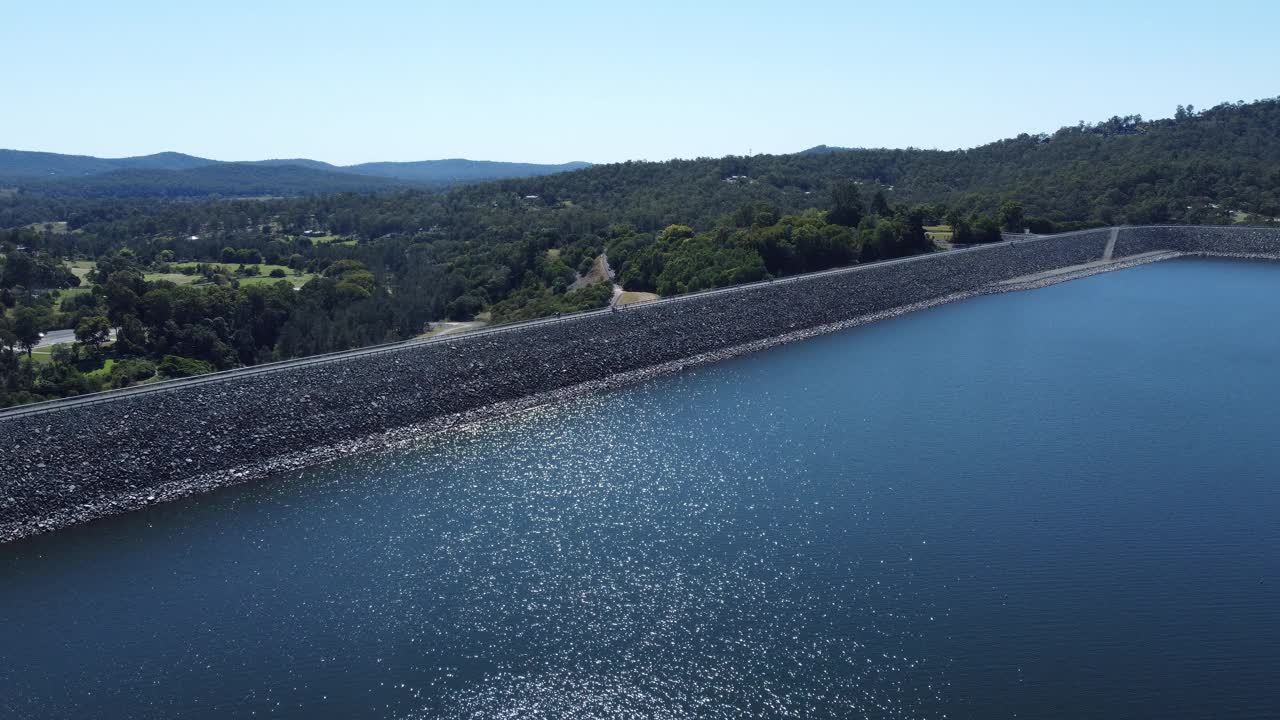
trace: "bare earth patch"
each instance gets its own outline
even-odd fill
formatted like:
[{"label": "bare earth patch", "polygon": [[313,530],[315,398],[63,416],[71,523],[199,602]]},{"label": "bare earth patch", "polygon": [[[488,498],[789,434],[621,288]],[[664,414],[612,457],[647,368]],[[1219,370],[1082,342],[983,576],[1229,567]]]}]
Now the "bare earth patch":
[{"label": "bare earth patch", "polygon": [[629,291],[621,293],[618,299],[616,305],[624,305],[641,302],[645,302],[660,299],[657,294],[646,292],[636,292]]}]

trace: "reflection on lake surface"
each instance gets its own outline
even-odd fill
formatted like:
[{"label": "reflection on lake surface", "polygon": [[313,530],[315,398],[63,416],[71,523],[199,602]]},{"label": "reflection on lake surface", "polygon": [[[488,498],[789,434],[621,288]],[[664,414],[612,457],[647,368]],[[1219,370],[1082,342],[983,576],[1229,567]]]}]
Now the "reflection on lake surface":
[{"label": "reflection on lake surface", "polygon": [[368,456],[0,547],[0,716],[17,718],[328,717],[628,718],[845,717],[890,718],[1273,717],[1280,706],[1280,516],[1277,369],[1280,266],[1240,262],[1177,260],[1029,292],[975,299],[739,359]]}]

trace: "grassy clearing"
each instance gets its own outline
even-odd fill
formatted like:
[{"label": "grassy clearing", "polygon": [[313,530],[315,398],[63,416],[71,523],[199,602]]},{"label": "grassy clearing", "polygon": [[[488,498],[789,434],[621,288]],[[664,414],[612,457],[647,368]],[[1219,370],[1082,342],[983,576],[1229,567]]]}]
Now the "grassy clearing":
[{"label": "grassy clearing", "polygon": [[54,222],[33,223],[26,227],[39,232],[50,232],[54,234],[66,234],[68,231],[66,221],[52,221]]},{"label": "grassy clearing", "polygon": [[202,278],[197,275],[187,275],[180,273],[174,273],[144,273],[144,279],[149,282],[166,281],[174,283],[176,285],[186,285],[194,283]]},{"label": "grassy clearing", "polygon": [[477,320],[468,322],[453,322],[441,321],[432,324],[432,329],[428,332],[417,336],[421,338],[433,337],[441,335],[453,335],[468,332],[486,326],[486,322]]},{"label": "grassy clearing", "polygon": [[[242,265],[238,263],[209,262],[209,263],[186,262],[182,263],[171,263],[170,267],[176,270],[180,270],[188,267],[194,271],[198,265],[207,265],[223,269],[226,274],[230,275],[235,273]],[[259,264],[243,264],[245,269],[252,268],[256,268],[261,275],[268,275],[272,270],[279,269],[283,270],[287,273],[293,273],[288,267],[283,265]]]},{"label": "grassy clearing", "polygon": [[[257,267],[259,276],[243,276],[235,274],[241,265],[237,263],[207,263],[185,262],[170,264],[171,272],[165,273],[149,272],[144,273],[144,279],[149,282],[167,281],[179,285],[207,284],[202,275],[193,273],[197,266],[202,264],[221,267],[228,277],[236,279],[243,285],[250,285],[276,282],[283,279],[288,281],[296,287],[300,287],[316,276],[309,272],[298,276],[288,266],[267,264],[245,265],[246,268]],[[80,288],[63,291],[63,298],[79,293],[88,292],[92,286],[87,279],[88,272],[96,268],[96,261],[64,261],[64,263],[83,283]],[[277,268],[285,273],[285,278],[270,278],[270,273]],[[179,271],[184,268],[189,268],[193,271],[190,275]]]},{"label": "grassy clearing", "polygon": [[92,286],[87,283],[79,287],[59,290],[57,298],[59,303],[82,295],[90,294],[92,291]]},{"label": "grassy clearing", "polygon": [[90,271],[96,269],[96,261],[84,261],[78,260],[76,261],[64,261],[64,265],[77,277],[83,282],[87,282],[86,277]]},{"label": "grassy clearing", "polygon": [[357,245],[357,240],[345,238],[343,236],[333,235],[322,235],[320,236],[306,236],[311,240],[313,244],[327,244],[350,245]]},{"label": "grassy clearing", "polygon": [[317,276],[311,273],[305,273],[301,275],[294,275],[291,270],[284,278],[277,278],[266,275],[262,275],[255,277],[237,277],[241,286],[246,286],[266,284],[270,284],[282,281],[287,281],[292,284],[295,288],[300,287]]},{"label": "grassy clearing", "polygon": [[115,362],[113,358],[107,358],[100,368],[86,372],[85,374],[97,380],[102,380],[109,376],[112,368]]},{"label": "grassy clearing", "polygon": [[[87,376],[96,381],[104,381],[108,378],[116,360],[110,356],[100,360],[101,356],[95,357],[90,356],[81,358],[74,363],[75,367]],[[74,343],[60,343],[56,345],[40,347],[32,350],[31,357],[32,361],[37,364],[47,364],[51,362],[54,349],[60,347],[70,347]],[[103,346],[108,353],[113,344],[109,343]]]},{"label": "grassy clearing", "polygon": [[[188,267],[193,269],[199,264],[211,265],[222,268],[224,273],[230,278],[236,279],[243,286],[274,283],[280,280],[287,280],[296,287],[300,287],[316,276],[312,273],[304,273],[298,276],[288,266],[265,264],[245,264],[245,268],[256,268],[259,275],[239,275],[236,271],[242,266],[237,263],[189,263],[172,263],[171,268],[181,268]],[[179,276],[186,278],[185,283],[175,279],[174,282],[179,284],[204,283],[203,276],[193,274],[189,276],[183,275]],[[285,273],[285,277],[281,278],[270,277],[270,273],[274,270],[280,270]],[[153,279],[148,275],[147,280]]]},{"label": "grassy clearing", "polygon": [[628,291],[621,294],[618,299],[617,305],[625,305],[640,302],[644,302],[659,299],[658,295],[653,293]]},{"label": "grassy clearing", "polygon": [[931,240],[946,241],[951,241],[953,234],[953,228],[948,225],[937,225],[933,226],[925,226],[924,228],[927,237]]}]

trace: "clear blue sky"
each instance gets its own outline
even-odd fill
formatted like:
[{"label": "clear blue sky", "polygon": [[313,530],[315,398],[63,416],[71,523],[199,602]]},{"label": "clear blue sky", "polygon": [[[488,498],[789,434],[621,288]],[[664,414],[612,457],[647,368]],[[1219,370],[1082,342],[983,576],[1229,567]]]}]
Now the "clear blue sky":
[{"label": "clear blue sky", "polygon": [[6,70],[0,102],[0,147],[113,156],[173,150],[220,159],[308,157],[339,163],[460,157],[536,162],[607,161],[794,151],[814,145],[954,148],[1121,114],[1169,117],[1180,102],[1201,106],[1280,95],[1280,2],[1243,2],[954,2],[950,1],[712,2],[509,2],[412,0],[207,2],[78,2],[6,0],[0,30]]}]

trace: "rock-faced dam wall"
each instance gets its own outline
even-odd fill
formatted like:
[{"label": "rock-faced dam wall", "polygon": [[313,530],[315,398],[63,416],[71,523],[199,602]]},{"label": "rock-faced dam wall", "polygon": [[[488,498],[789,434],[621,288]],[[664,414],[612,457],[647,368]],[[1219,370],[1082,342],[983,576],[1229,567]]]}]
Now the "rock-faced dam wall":
[{"label": "rock-faced dam wall", "polygon": [[[1114,234],[1110,228],[1022,240],[851,268],[633,306],[621,312],[602,311],[502,331],[385,349],[375,353],[227,376],[217,381],[154,387],[96,404],[61,401],[27,411],[0,413],[0,542],[261,475],[249,470],[280,458],[626,373],[923,303],[986,290],[1002,281],[1100,261]],[[1114,235],[1114,260],[1163,250],[1220,255],[1274,255],[1280,251],[1280,231],[1242,228],[1124,227]]]}]

